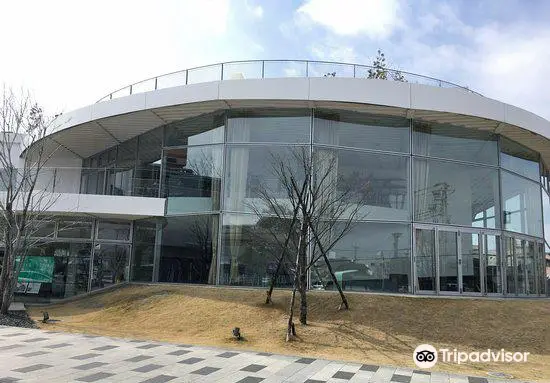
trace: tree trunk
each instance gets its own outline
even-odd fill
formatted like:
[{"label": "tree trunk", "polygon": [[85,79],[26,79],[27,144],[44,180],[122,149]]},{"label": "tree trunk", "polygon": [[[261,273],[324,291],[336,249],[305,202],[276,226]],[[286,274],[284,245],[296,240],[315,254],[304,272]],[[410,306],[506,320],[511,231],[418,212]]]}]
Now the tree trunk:
[{"label": "tree trunk", "polygon": [[293,210],[293,215],[289,230],[283,246],[281,255],[278,261],[276,270],[274,274],[271,279],[269,288],[266,294],[266,299],[265,304],[269,304],[272,303],[272,293],[274,289],[275,284],[284,260],[286,254],[286,250],[290,241],[293,231],[294,225],[297,219],[298,206]]},{"label": "tree trunk", "polygon": [[2,263],[2,268],[0,274],[0,313],[1,311],[2,303],[4,299],[3,299],[5,288],[6,290],[8,275],[7,276],[8,264],[8,257],[6,253],[4,253],[4,255]]},{"label": "tree trunk", "polygon": [[300,295],[300,316],[299,320],[302,325],[307,325],[307,314],[308,310],[307,305],[307,259],[308,227],[304,219],[301,229],[301,235],[298,272],[299,278],[298,284]]},{"label": "tree trunk", "polygon": [[322,254],[333,282],[335,286],[336,286],[341,298],[342,302],[342,303],[339,308],[339,310],[341,310],[343,305],[347,311],[348,309],[349,311],[349,305],[346,296],[345,296],[341,287],[335,275],[329,260],[324,252]]},{"label": "tree trunk", "polygon": [[293,287],[292,294],[290,304],[289,313],[289,317],[287,325],[286,342],[289,342],[295,334],[293,319],[294,312],[294,308],[296,293],[296,286]]},{"label": "tree trunk", "polygon": [[339,308],[341,310],[343,305],[349,311],[349,305],[347,299],[344,294],[342,289],[335,275],[331,265],[324,248],[319,238],[315,229],[311,223],[311,221],[308,221],[309,226],[316,242],[319,247],[319,251],[320,251],[326,264],[332,280],[338,291],[340,295],[342,302]]},{"label": "tree trunk", "polygon": [[[6,315],[12,300],[13,285],[14,263],[12,237],[12,233],[9,227],[4,233],[5,240],[4,259],[2,270],[2,276],[1,280],[2,286],[0,286],[1,301],[0,306],[0,313]],[[7,211],[6,214],[11,218],[10,212]]]},{"label": "tree trunk", "polygon": [[272,302],[272,293],[274,289],[275,284],[283,262],[285,253],[285,249],[283,249],[281,256],[278,261],[277,265],[276,270],[270,281],[270,285],[267,292],[266,293],[266,299],[265,304],[271,304]]},{"label": "tree trunk", "polygon": [[4,315],[8,313],[8,310],[12,300],[13,284],[13,262],[10,262],[12,258],[12,254],[6,253],[4,257],[8,258],[5,272],[3,266],[3,272],[4,276],[3,281],[3,287],[1,291],[1,298],[0,313]]}]

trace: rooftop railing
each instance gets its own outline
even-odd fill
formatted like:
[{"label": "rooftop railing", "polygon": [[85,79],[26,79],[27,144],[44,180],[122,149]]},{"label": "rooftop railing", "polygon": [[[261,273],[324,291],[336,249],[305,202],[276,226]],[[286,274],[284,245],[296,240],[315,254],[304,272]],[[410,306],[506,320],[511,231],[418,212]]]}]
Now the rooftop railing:
[{"label": "rooftop railing", "polygon": [[[295,77],[303,77],[307,78],[324,77],[369,78],[369,71],[377,71],[373,66],[336,62],[300,60],[250,60],[246,61],[234,61],[214,64],[187,69],[149,78],[124,87],[108,94],[96,102],[100,102],[139,93],[184,85],[216,81],[246,79],[284,78]],[[385,72],[385,79],[391,81],[402,81],[439,87],[456,88],[475,94],[480,94],[466,87],[450,82],[427,76],[388,68]]]}]

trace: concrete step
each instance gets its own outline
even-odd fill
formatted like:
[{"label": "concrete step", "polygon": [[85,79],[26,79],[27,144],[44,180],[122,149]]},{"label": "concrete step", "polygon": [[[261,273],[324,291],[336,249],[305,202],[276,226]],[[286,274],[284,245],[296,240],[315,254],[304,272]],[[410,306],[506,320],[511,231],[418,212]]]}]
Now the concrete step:
[{"label": "concrete step", "polygon": [[27,311],[23,302],[12,302],[9,307],[8,310],[9,311]]}]

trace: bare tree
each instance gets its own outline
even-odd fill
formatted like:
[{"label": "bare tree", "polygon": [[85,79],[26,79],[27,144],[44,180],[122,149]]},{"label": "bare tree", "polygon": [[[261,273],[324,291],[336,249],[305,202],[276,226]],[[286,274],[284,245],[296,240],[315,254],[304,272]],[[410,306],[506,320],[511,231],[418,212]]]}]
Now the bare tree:
[{"label": "bare tree", "polygon": [[[287,341],[295,334],[293,321],[296,292],[300,293],[300,322],[307,325],[307,273],[320,260],[324,262],[341,297],[342,303],[340,307],[349,308],[349,304],[332,268],[327,254],[336,244],[343,237],[350,231],[353,225],[363,214],[363,198],[367,185],[362,185],[337,175],[338,158],[334,151],[321,150],[310,153],[309,148],[290,149],[287,155],[280,156],[272,155],[272,173],[282,188],[284,196],[275,194],[268,186],[261,186],[257,192],[259,202],[251,203],[252,210],[260,217],[271,216],[291,223],[282,237],[280,231],[271,234],[280,253],[277,259],[277,266],[267,293],[266,303],[271,302],[271,295],[282,265],[292,254],[296,254],[292,268],[293,276],[293,288],[289,310],[289,319],[287,329]],[[307,250],[311,248],[315,250],[311,253]]]},{"label": "bare tree", "polygon": [[[0,233],[4,251],[4,255],[0,276],[1,314],[6,314],[12,301],[15,287],[26,256],[29,250],[38,240],[33,240],[37,231],[52,221],[53,217],[43,215],[55,201],[55,195],[50,192],[52,179],[50,179],[44,166],[54,151],[47,152],[46,143],[43,139],[49,132],[52,122],[45,117],[41,108],[34,102],[28,94],[23,94],[19,97],[11,90],[3,87],[0,103]],[[24,154],[20,155],[26,147]]]}]

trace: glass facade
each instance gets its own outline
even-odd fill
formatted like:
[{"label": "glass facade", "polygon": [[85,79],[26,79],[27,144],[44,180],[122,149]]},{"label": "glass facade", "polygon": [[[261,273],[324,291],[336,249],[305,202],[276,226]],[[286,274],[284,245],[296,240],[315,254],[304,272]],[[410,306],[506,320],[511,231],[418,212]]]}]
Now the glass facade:
[{"label": "glass facade", "polygon": [[[539,296],[546,293],[547,278],[545,268],[550,219],[549,175],[538,154],[499,135],[474,129],[396,116],[327,109],[274,109],[226,110],[194,117],[161,126],[83,161],[81,192],[166,198],[166,217],[139,221],[66,219],[44,229],[40,236],[53,235],[53,243],[39,244],[34,256],[53,257],[52,281],[42,283],[40,293],[54,297],[64,297],[126,281],[214,284],[240,286],[268,286],[279,267],[277,287],[292,286],[291,259],[279,264],[284,240],[291,232],[289,249],[299,246],[289,219],[275,218],[262,195],[270,195],[281,207],[290,208],[288,193],[276,172],[282,165],[298,183],[305,177],[302,160],[316,164],[312,178],[328,177],[336,192],[350,189],[349,202],[359,208],[358,220],[327,254],[337,279],[345,290],[418,294]],[[316,262],[309,272],[309,288],[331,290],[335,287],[323,260]],[[308,257],[316,257],[316,246],[308,247]],[[345,223],[335,224],[334,233]]]},{"label": "glass facade", "polygon": [[32,245],[24,259],[18,279],[16,294],[26,299],[43,300],[66,298],[127,281],[129,280],[130,266],[130,254],[132,238],[130,234],[132,221],[94,220],[84,217],[65,217],[53,220],[44,220],[44,226],[33,232]]}]

